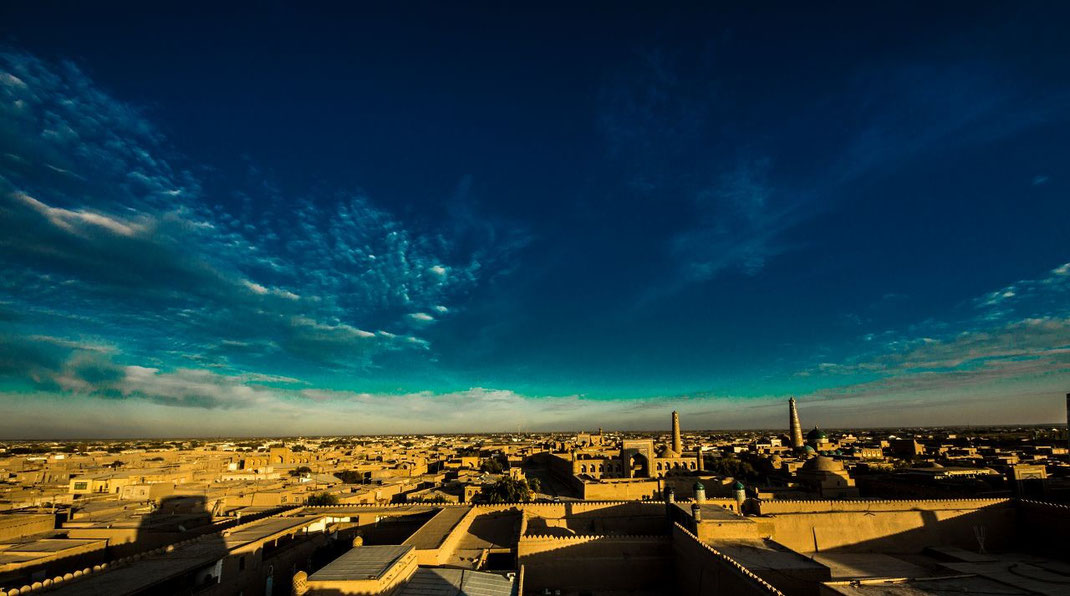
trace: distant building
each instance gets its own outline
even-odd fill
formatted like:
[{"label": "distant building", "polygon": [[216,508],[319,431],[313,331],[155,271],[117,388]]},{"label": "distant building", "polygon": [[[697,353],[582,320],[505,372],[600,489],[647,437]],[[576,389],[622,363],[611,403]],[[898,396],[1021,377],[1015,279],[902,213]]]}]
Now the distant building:
[{"label": "distant building", "polygon": [[860,495],[854,481],[849,475],[842,463],[827,456],[817,456],[807,460],[795,474],[799,482],[823,498],[835,499],[850,498],[856,498]]}]

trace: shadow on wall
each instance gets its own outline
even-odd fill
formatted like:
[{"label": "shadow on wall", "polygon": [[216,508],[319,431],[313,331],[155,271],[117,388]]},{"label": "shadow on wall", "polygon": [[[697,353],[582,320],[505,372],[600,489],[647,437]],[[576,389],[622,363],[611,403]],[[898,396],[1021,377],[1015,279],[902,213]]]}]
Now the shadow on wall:
[{"label": "shadow on wall", "polygon": [[142,550],[168,544],[214,531],[212,511],[208,511],[206,497],[198,495],[191,496],[172,496],[163,498],[151,513],[142,517],[135,542]]},{"label": "shadow on wall", "polygon": [[976,552],[982,549],[996,551],[1020,548],[1028,545],[1019,534],[1018,514],[1014,502],[1003,502],[972,509],[912,507],[904,503],[904,509],[842,512],[780,513],[766,519],[773,527],[772,539],[800,553],[829,552],[860,553],[919,553],[930,546],[953,546]]},{"label": "shadow on wall", "polygon": [[488,545],[503,547],[512,547],[518,538],[521,516],[520,511],[515,509],[505,511],[482,514],[474,518],[467,532],[472,538]]},{"label": "shadow on wall", "polygon": [[[219,582],[222,572],[223,561],[227,554],[227,547],[218,527],[213,524],[212,512],[208,508],[205,496],[166,496],[151,513],[142,517],[134,543],[130,545],[134,552],[140,553],[174,544],[182,547],[189,557],[198,559],[203,564],[196,573],[170,579],[153,587],[154,593],[183,594],[193,593]],[[167,551],[158,555],[162,558],[167,556]]]},{"label": "shadow on wall", "polygon": [[546,513],[542,515],[534,514],[529,517],[526,531],[528,535],[568,536],[579,535],[651,535],[666,534],[668,530],[664,506],[651,506],[646,504],[626,503],[595,509],[575,511],[574,503],[565,503],[563,515],[557,516]]},{"label": "shadow on wall", "polygon": [[540,549],[539,552],[521,552],[518,563],[525,568],[524,586],[531,594],[543,589],[560,590],[566,593],[579,592],[662,593],[672,582],[671,573],[673,556],[671,542],[667,535],[658,537],[610,538],[602,537],[578,543],[569,543],[567,539],[560,544],[544,543],[527,547]]}]

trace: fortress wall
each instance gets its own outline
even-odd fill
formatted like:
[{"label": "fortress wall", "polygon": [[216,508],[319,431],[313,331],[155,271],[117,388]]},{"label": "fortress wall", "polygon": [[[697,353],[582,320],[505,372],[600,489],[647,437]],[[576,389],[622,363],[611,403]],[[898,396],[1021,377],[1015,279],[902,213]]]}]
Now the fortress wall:
[{"label": "fortress wall", "polygon": [[765,500],[759,502],[760,514],[839,512],[899,511],[906,509],[931,510],[941,510],[971,508],[976,509],[993,505],[1010,503],[1011,499],[1001,498],[991,499],[941,499],[877,500]]},{"label": "fortress wall", "polygon": [[678,524],[675,523],[672,536],[672,547],[674,555],[673,576],[675,583],[675,593],[699,596],[723,596],[727,595],[758,596],[782,595],[782,593],[734,560],[701,541]]},{"label": "fortress wall", "polygon": [[1015,535],[1017,514],[1013,503],[1007,500],[971,500],[967,501],[900,501],[897,508],[884,504],[868,509],[851,506],[845,508],[811,512],[784,512],[759,519],[762,529],[769,529],[774,540],[800,553],[822,552],[826,551],[916,553],[931,545],[955,546],[974,551],[978,549],[977,532],[985,534],[985,548],[997,549],[1011,547]]},{"label": "fortress wall", "polygon": [[609,482],[582,482],[582,498],[589,500],[640,500],[645,498],[652,499],[660,498],[660,486],[658,480],[648,480],[646,481]]},{"label": "fortress wall", "polygon": [[753,523],[749,518],[745,520],[733,521],[702,520],[695,529],[698,538],[703,541],[718,540],[759,540],[762,536],[761,531],[765,528],[757,523]]},{"label": "fortress wall", "polygon": [[526,513],[545,518],[561,518],[574,515],[589,514],[618,515],[645,515],[660,514],[664,512],[664,503],[658,502],[619,501],[615,502],[576,502],[545,504],[523,504],[523,509]]},{"label": "fortress wall", "polygon": [[1022,539],[1020,548],[1042,552],[1049,556],[1053,554],[1070,560],[1070,551],[1065,547],[1070,533],[1070,506],[1025,500],[1018,503],[1019,523],[1019,533]]},{"label": "fortress wall", "polygon": [[671,571],[672,547],[668,536],[603,536],[592,535],[564,537],[538,536],[522,537],[518,544],[518,561],[524,570],[525,591],[535,592],[548,588],[566,591],[664,591],[664,584]]},{"label": "fortress wall", "polygon": [[551,533],[550,528],[555,528],[558,536],[564,533],[574,533],[598,535],[607,534],[656,534],[665,532],[665,503],[658,502],[576,503],[557,503],[546,506],[540,504],[523,507],[527,534]]},{"label": "fortress wall", "polygon": [[615,500],[611,501],[569,501],[548,503],[538,502],[487,505],[483,504],[472,506],[482,512],[518,509],[535,516],[550,518],[556,518],[605,510],[619,509],[623,507],[640,514],[647,514],[664,511],[664,501],[640,501]]}]

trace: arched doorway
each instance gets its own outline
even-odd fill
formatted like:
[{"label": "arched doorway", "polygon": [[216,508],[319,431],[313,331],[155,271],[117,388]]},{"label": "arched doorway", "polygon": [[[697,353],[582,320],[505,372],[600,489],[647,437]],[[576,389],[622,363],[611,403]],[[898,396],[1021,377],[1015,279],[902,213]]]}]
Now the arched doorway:
[{"label": "arched doorway", "polygon": [[629,477],[634,478],[642,478],[649,477],[649,464],[647,459],[644,455],[637,453],[629,457],[628,466]]}]

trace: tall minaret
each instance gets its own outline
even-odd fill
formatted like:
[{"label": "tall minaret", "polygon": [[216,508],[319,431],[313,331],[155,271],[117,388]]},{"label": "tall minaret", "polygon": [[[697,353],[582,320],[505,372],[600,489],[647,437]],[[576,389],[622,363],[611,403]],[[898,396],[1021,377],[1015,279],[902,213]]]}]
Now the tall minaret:
[{"label": "tall minaret", "polygon": [[798,416],[796,404],[794,397],[789,398],[789,423],[790,427],[789,434],[792,448],[798,450],[803,448],[804,444],[802,431]]},{"label": "tall minaret", "polygon": [[678,411],[672,411],[672,450],[678,454],[682,453],[682,443]]}]

